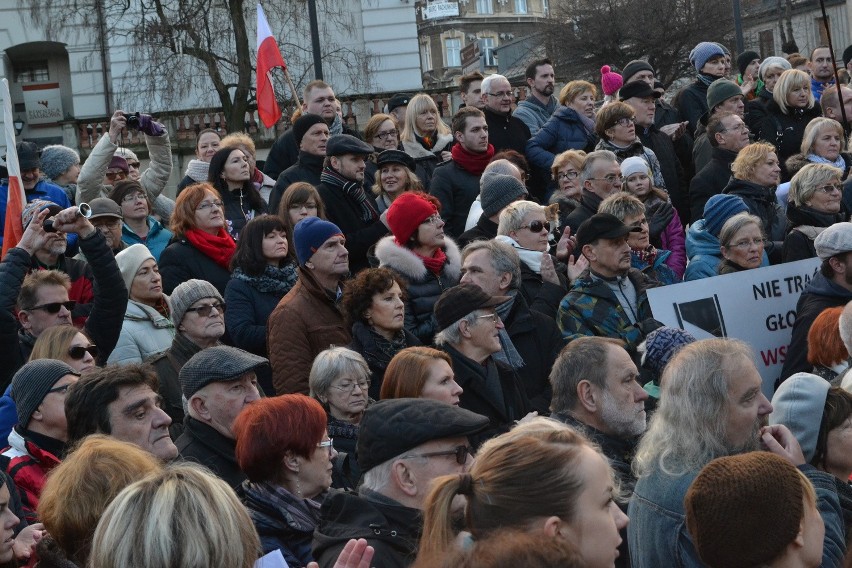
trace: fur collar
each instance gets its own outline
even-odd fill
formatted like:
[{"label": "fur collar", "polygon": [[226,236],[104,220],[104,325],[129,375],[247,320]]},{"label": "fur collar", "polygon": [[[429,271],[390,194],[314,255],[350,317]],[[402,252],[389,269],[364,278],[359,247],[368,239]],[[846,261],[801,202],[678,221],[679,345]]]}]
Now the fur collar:
[{"label": "fur collar", "polygon": [[404,151],[412,157],[416,159],[428,158],[432,158],[436,157],[435,153],[445,150],[453,140],[452,134],[440,135],[439,133],[438,140],[432,150],[428,150],[416,141],[411,142],[403,140],[402,143]]},{"label": "fur collar", "polygon": [[[383,238],[376,244],[375,255],[382,267],[386,266],[398,272],[408,279],[422,281],[427,277],[428,270],[418,256],[408,249],[397,245],[392,235]],[[447,259],[443,272],[455,282],[460,278],[461,256],[460,251],[456,243],[445,235],[445,245],[444,249]]]}]

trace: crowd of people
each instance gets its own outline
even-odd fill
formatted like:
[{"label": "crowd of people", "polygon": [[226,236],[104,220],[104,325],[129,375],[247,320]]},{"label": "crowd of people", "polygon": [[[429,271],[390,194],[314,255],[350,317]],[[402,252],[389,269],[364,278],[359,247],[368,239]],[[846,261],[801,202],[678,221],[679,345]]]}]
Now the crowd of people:
[{"label": "crowd of people", "polygon": [[[166,197],[172,166],[168,131],[147,113],[131,125],[143,133],[150,166],[119,144],[129,116],[119,109],[85,162],[69,147],[16,145],[27,201],[22,216],[23,235],[0,261],[0,434],[0,566],[83,567],[251,567],[263,555],[279,553],[289,567],[662,567],[851,566],[852,456],[852,186],[848,137],[852,90],[836,78],[833,54],[821,45],[806,58],[732,54],[724,45],[701,41],[688,55],[696,77],[669,99],[650,62],[637,60],[601,69],[602,99],[591,81],[569,80],[558,94],[551,60],[529,62],[523,101],[507,77],[472,73],[459,80],[463,107],[450,114],[425,93],[396,95],[359,130],[344,120],[332,86],[318,79],[307,84],[291,125],[260,162],[251,136],[202,129],[174,201]],[[764,385],[748,343],[733,339],[699,339],[655,319],[647,290],[702,278],[711,291],[715,277],[815,257],[822,264],[800,296],[784,367],[775,385]],[[0,186],[0,216],[6,216],[7,185]]]}]

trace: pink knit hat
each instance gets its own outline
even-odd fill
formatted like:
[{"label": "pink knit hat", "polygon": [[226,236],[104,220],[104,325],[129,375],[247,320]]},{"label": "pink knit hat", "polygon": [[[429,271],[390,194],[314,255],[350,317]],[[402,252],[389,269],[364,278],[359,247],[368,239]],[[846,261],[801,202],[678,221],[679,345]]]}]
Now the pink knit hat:
[{"label": "pink knit hat", "polygon": [[614,95],[623,85],[623,80],[622,76],[616,73],[612,72],[610,66],[606,65],[601,68],[601,81],[602,89],[605,95],[610,96]]}]

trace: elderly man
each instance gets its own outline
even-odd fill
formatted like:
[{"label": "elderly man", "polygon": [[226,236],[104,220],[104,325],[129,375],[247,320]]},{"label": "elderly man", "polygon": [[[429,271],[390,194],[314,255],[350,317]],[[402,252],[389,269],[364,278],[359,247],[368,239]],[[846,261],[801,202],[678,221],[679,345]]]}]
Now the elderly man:
[{"label": "elderly man", "polygon": [[329,220],[340,228],[346,239],[346,247],[350,254],[349,263],[353,273],[370,266],[367,260],[367,251],[389,232],[385,213],[379,214],[378,208],[368,184],[365,185],[365,158],[374,152],[373,147],[355,137],[346,134],[330,137],[326,147],[326,161],[321,177],[321,182],[317,189],[323,201]]},{"label": "elderly man", "polygon": [[[337,111],[338,102],[331,86],[321,80],[310,81],[304,88],[301,109],[303,114],[319,115],[327,125],[330,135],[347,134],[358,137],[358,132],[346,126]],[[264,173],[271,178],[277,180],[281,173],[297,162],[299,155],[299,145],[296,141],[292,127],[283,133],[274,143],[270,150],[264,166]]]},{"label": "elderly man", "polygon": [[358,461],[364,473],[358,494],[333,492],[323,501],[319,523],[314,534],[313,555],[322,568],[331,568],[349,539],[365,538],[385,568],[403,568],[412,564],[416,556],[421,532],[424,503],[433,479],[445,475],[465,473],[474,459],[468,438],[487,427],[488,419],[467,410],[429,399],[392,399],[378,402],[368,407],[360,423],[357,445]]},{"label": "elderly man", "polygon": [[490,426],[473,441],[477,447],[484,441],[509,430],[516,421],[525,417],[531,408],[520,378],[512,366],[497,361],[495,354],[502,350],[500,333],[505,327],[495,308],[509,301],[510,296],[491,296],[476,285],[461,284],[444,292],[433,307],[439,331],[435,337],[435,344],[451,356],[456,382],[465,390],[460,397],[460,406],[489,418]]},{"label": "elderly man", "polygon": [[90,372],[69,388],[65,401],[65,414],[67,421],[69,447],[89,435],[97,433],[111,436],[117,439],[134,444],[163,461],[170,461],[178,456],[178,450],[169,435],[170,418],[160,406],[157,377],[149,367],[136,364],[124,366],[110,365]]},{"label": "elderly man", "polygon": [[524,100],[518,103],[513,116],[519,119],[529,128],[531,136],[535,135],[548,120],[555,111],[558,105],[558,100],[553,94],[555,86],[555,75],[552,62],[546,58],[533,61],[526,67],[525,80],[529,88],[529,96]]},{"label": "elderly man", "polygon": [[601,201],[609,196],[622,190],[623,179],[621,175],[620,165],[614,153],[607,150],[600,150],[587,154],[579,178],[582,185],[580,200],[580,205],[566,217],[566,224],[571,230],[571,234],[576,234],[577,230],[582,223],[597,213]]},{"label": "elderly man", "polygon": [[514,90],[506,77],[498,74],[493,74],[486,77],[482,83],[482,91],[483,111],[489,131],[490,141],[497,153],[503,150],[514,150],[523,155],[526,150],[526,143],[531,138],[530,130],[522,120],[512,115],[512,106],[515,101]]},{"label": "elderly man", "polygon": [[[122,251],[126,246],[122,239],[122,231],[123,217],[121,208],[116,202],[109,198],[95,198],[90,204],[91,210],[91,214],[89,220],[92,224],[104,237],[109,247],[112,251],[114,255]],[[85,254],[80,252],[79,258],[85,260]]]},{"label": "elderly man", "polygon": [[[506,243],[495,240],[484,240],[471,243],[462,251],[462,275],[460,283],[475,285],[492,297],[508,297],[508,300],[495,307],[504,324],[501,336],[503,349],[494,356],[505,364],[520,363],[516,370],[522,381],[532,409],[544,415],[550,408],[551,390],[547,377],[559,352],[565,345],[555,321],[529,305],[520,291],[521,281],[520,259],[516,250]],[[511,348],[515,350],[521,361],[507,355]],[[542,290],[541,295],[546,296],[547,292]]]},{"label": "elderly man", "polygon": [[773,407],[762,391],[762,380],[754,364],[749,347],[739,340],[708,339],[693,343],[682,348],[669,363],[664,372],[659,406],[649,427],[639,444],[633,466],[638,478],[629,507],[628,537],[632,566],[644,568],[663,566],[680,567],[703,567],[685,524],[684,498],[690,485],[704,466],[717,457],[765,449],[792,463],[813,483],[817,491],[818,506],[825,525],[825,539],[822,566],[838,566],[842,562],[845,546],[842,515],[832,476],[805,463],[801,448],[789,429],[781,425],[765,426]]},{"label": "elderly man", "polygon": [[712,145],[707,127],[709,120],[716,115],[733,114],[745,120],[745,98],[740,87],[734,82],[723,78],[712,83],[708,89],[706,97],[709,110],[701,119],[696,131],[693,149],[693,159],[694,171],[699,172],[705,167],[712,157]]},{"label": "elderly man", "polygon": [[181,456],[202,464],[236,489],[245,478],[236,461],[235,452],[236,441],[232,428],[237,415],[248,404],[260,398],[256,373],[257,369],[268,364],[266,359],[231,346],[220,345],[199,351],[181,368],[179,376],[182,392],[186,401],[187,411],[184,430],[176,443]]},{"label": "elderly man", "polygon": [[78,380],[79,374],[64,362],[48,359],[41,359],[25,364],[15,375],[12,382],[11,397],[16,407],[18,422],[9,436],[9,446],[2,453],[2,462],[6,471],[13,479],[21,495],[27,522],[37,522],[36,508],[48,473],[64,458],[67,433],[64,406],[65,393],[70,386]]},{"label": "elderly man", "polygon": [[326,154],[327,145],[330,137],[328,125],[320,115],[314,114],[303,114],[293,123],[292,130],[294,140],[298,148],[298,158],[292,165],[280,174],[270,194],[269,205],[269,211],[273,214],[277,214],[281,198],[287,187],[296,182],[306,182],[317,187],[320,183]]},{"label": "elderly man", "polygon": [[557,320],[565,338],[569,341],[582,336],[598,336],[622,339],[631,355],[635,355],[639,345],[649,333],[663,324],[653,319],[645,290],[656,285],[640,271],[631,267],[631,256],[627,238],[629,233],[639,231],[638,227],[629,228],[614,216],[606,213],[601,213],[593,216],[582,224],[577,234],[577,248],[589,260],[589,267],[577,278],[569,292],[560,304]]},{"label": "elderly man", "polygon": [[[500,212],[511,203],[525,198],[529,193],[518,175],[513,175],[520,170],[507,160],[496,160],[487,166],[480,181],[480,195],[471,207],[471,212],[478,208],[480,213],[475,225],[460,235],[457,241],[460,246],[464,246],[473,241],[492,239],[497,236],[498,224]],[[511,174],[497,173],[498,170],[513,172]]]},{"label": "elderly man", "polygon": [[284,296],[268,319],[267,343],[273,383],[277,394],[298,393],[309,394],[308,380],[312,363],[317,354],[332,345],[348,345],[351,340],[350,329],[345,325],[337,304],[342,295],[341,282],[349,273],[348,252],[345,246],[346,240],[339,228],[332,223],[315,217],[308,217],[297,224],[294,230],[294,246],[299,264],[299,279],[296,285]]}]

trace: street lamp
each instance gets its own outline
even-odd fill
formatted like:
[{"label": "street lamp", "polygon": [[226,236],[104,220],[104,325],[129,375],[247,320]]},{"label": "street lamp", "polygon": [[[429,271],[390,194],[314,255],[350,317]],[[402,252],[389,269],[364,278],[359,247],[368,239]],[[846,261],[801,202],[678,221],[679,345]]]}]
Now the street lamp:
[{"label": "street lamp", "polygon": [[24,121],[20,119],[17,119],[13,121],[13,125],[15,129],[16,135],[16,136],[20,136],[23,129],[25,125]]}]

